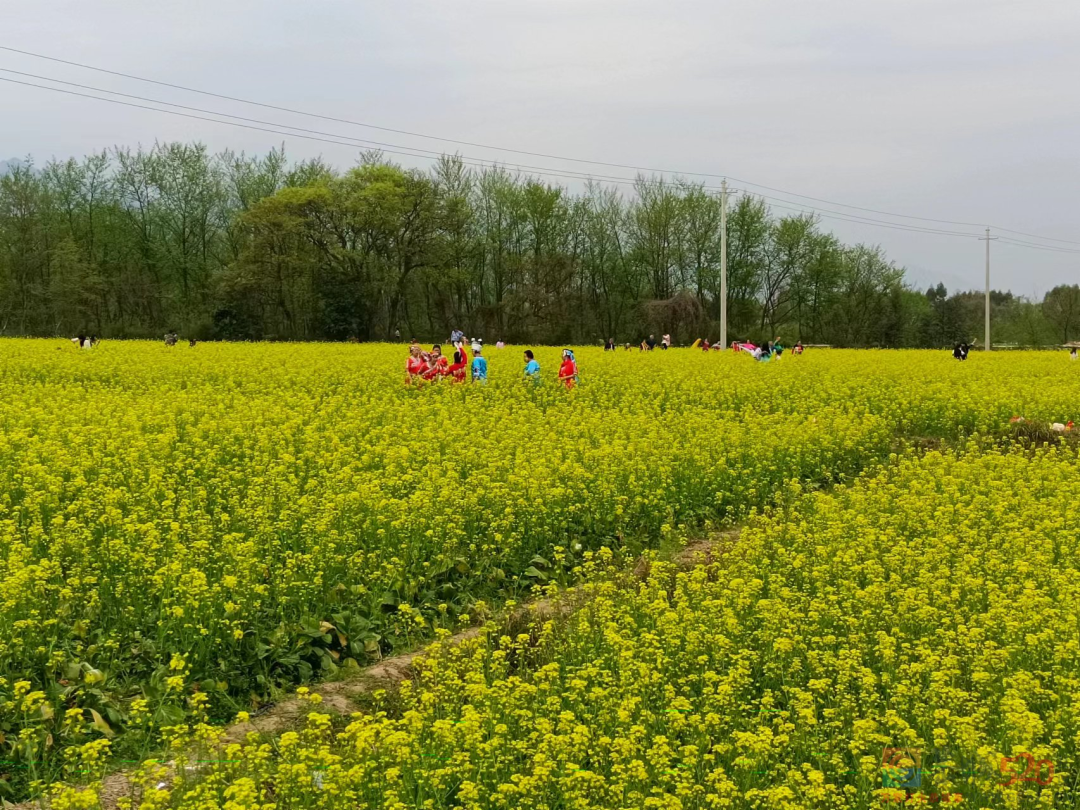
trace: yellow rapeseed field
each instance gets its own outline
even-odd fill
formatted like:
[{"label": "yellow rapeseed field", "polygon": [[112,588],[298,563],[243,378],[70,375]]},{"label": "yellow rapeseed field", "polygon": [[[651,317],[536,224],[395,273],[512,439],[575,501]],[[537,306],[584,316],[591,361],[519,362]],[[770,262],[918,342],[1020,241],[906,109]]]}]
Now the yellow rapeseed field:
[{"label": "yellow rapeseed field", "polygon": [[[0,346],[0,752],[0,789],[20,796],[58,778],[77,780],[155,749],[162,736],[187,741],[180,727],[253,709],[281,688],[337,672],[477,618],[490,606],[546,583],[573,581],[614,550],[635,552],[741,519],[771,503],[792,504],[749,530],[729,561],[678,579],[659,565],[644,590],[617,597],[597,574],[593,606],[533,639],[493,639],[439,659],[401,705],[338,730],[317,717],[306,732],[282,739],[278,756],[253,744],[186,797],[181,789],[156,791],[150,805],[319,807],[638,807],[856,807],[879,803],[881,745],[954,751],[967,765],[1024,749],[1058,768],[1049,786],[931,783],[1001,808],[1037,787],[1048,807],[1065,788],[1074,742],[1066,691],[1076,630],[1046,625],[1047,649],[1026,646],[1036,616],[1076,613],[1068,488],[1075,485],[1075,456],[1047,453],[1035,459],[996,453],[897,460],[903,441],[954,441],[1002,430],[1012,415],[1065,423],[1080,411],[1080,369],[1059,354],[973,355],[965,364],[933,352],[814,352],[764,365],[731,353],[577,351],[582,382],[570,392],[555,383],[559,349],[537,349],[544,380],[536,387],[521,382],[521,350],[488,350],[490,384],[406,387],[404,346],[104,344],[83,352],[62,341],[2,340]],[[1007,611],[1012,633],[991,640],[977,615],[1023,598],[1032,602]],[[1053,543],[1056,556],[1018,555],[1027,578],[985,557]],[[852,479],[867,469],[882,475],[829,495],[799,493]],[[91,800],[78,792],[56,798],[57,810]],[[731,713],[720,684],[751,708]],[[1028,737],[1010,736],[1021,719],[1030,725]]]},{"label": "yellow rapeseed field", "polygon": [[[219,748],[213,762],[201,764],[187,744],[214,739],[211,729],[197,725],[174,747],[181,779],[157,789],[163,768],[143,767],[144,807],[244,810],[298,808],[504,808],[606,810],[613,808],[826,810],[942,804],[988,809],[1074,807],[1080,722],[1080,547],[1080,504],[1070,494],[1080,487],[1075,453],[976,453],[901,458],[894,468],[829,493],[800,494],[794,484],[789,508],[754,522],[730,556],[683,574],[659,563],[636,590],[599,575],[604,554],[586,566],[594,573],[584,605],[562,624],[551,621],[515,638],[491,634],[430,656],[415,682],[405,682],[397,702],[334,726],[314,694],[303,730]],[[94,791],[68,787],[55,793],[56,810],[95,806]],[[895,771],[881,764],[887,750],[901,751]]]}]

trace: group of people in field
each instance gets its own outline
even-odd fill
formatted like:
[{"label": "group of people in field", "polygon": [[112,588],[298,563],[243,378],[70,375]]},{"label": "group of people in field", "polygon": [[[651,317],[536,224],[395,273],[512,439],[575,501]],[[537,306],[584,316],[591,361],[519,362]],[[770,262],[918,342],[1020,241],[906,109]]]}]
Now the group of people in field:
[{"label": "group of people in field", "polygon": [[[730,347],[733,352],[744,352],[751,355],[754,359],[763,362],[768,362],[781,356],[785,350],[778,336],[774,341],[767,341],[759,346],[749,342],[734,341]],[[719,343],[711,345],[707,338],[702,341],[696,341],[694,347],[699,347],[704,351],[719,350],[723,348]],[[793,355],[800,355],[805,351],[801,341],[797,341],[791,350]]]},{"label": "group of people in field", "polygon": [[[654,334],[650,334],[647,338],[643,339],[638,346],[639,351],[652,351],[658,348],[664,350],[671,348],[673,344],[670,334],[664,334],[658,345]],[[604,351],[617,351],[617,345],[613,337],[607,340],[604,347]],[[624,343],[624,351],[630,351],[632,347],[630,343]]]},{"label": "group of people in field", "polygon": [[[749,343],[741,344],[736,343],[732,345],[733,350],[747,352],[756,360],[764,362],[780,358],[785,350],[778,337],[773,341],[767,341],[763,344],[758,346]],[[801,355],[804,349],[801,341],[797,341],[792,350],[792,355]]]},{"label": "group of people in field", "polygon": [[[759,361],[767,362],[782,355],[785,349],[778,336],[774,341],[768,341],[760,346],[752,343],[736,341],[732,343],[730,348],[735,352],[746,352]],[[658,345],[654,335],[650,334],[638,347],[640,351],[651,351],[657,348],[665,350],[673,346],[670,334],[664,334]],[[699,338],[692,344],[690,348],[699,348],[706,352],[710,350],[720,350],[724,348],[718,343],[713,345],[708,338],[703,339]],[[618,347],[614,338],[609,338],[606,342],[604,347],[605,351],[616,351]],[[796,355],[802,355],[804,348],[801,341],[797,341],[791,352]],[[625,343],[623,347],[625,351],[630,351],[633,346],[629,343]]]},{"label": "group of people in field", "polygon": [[[431,351],[425,351],[414,338],[409,345],[409,355],[406,361],[406,385],[419,385],[447,380],[453,383],[464,383],[470,380],[477,384],[486,384],[488,379],[488,366],[481,339],[475,338],[469,342],[461,331],[455,330],[451,336],[451,343],[454,348],[452,359],[444,355],[441,344],[433,344]],[[578,379],[576,359],[572,350],[564,349],[557,380],[569,389],[574,387]],[[523,380],[536,385],[541,381],[541,368],[532,350],[524,350]],[[505,345],[501,340],[495,345],[499,349],[503,349]]]},{"label": "group of people in field", "polygon": [[[164,335],[164,342],[167,347],[172,347],[177,345],[179,338],[176,330],[171,330]],[[188,343],[189,347],[195,347],[197,342],[195,338],[189,338]]]}]

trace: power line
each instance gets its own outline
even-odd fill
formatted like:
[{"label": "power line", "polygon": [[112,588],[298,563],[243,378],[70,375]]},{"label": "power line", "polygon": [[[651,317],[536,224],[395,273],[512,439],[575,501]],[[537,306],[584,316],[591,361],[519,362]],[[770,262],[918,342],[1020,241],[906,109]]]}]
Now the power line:
[{"label": "power line", "polygon": [[[899,223],[894,223],[847,213],[804,205],[800,208],[818,213],[823,216],[831,216],[831,218],[841,218],[850,221],[856,221],[868,224],[879,224],[883,226],[919,231],[929,233],[944,235],[975,238],[977,234],[957,231],[932,228],[926,226],[906,225]],[[755,193],[755,196],[777,203],[791,203],[792,201]],[[788,210],[801,210],[792,208]]]},{"label": "power line", "polygon": [[980,227],[984,224],[917,216],[852,205],[788,191],[721,174],[652,168],[627,164],[599,161],[505,147],[432,135],[335,117],[213,92],[178,84],[171,83],[15,48],[0,45],[1,50],[134,80],[250,105],[356,126],[460,145],[526,155],[535,157],[667,175],[707,177],[717,179],[727,179],[777,193],[851,209],[893,217],[960,226]]},{"label": "power line", "polygon": [[[147,97],[124,93],[8,69],[0,68],[1,71],[110,94],[233,119],[229,121],[96,96],[79,92],[1,77],[1,81],[109,103],[242,128],[355,148],[362,146],[376,147],[389,153],[433,161],[443,154],[433,151],[324,132],[173,103]],[[845,212],[839,212],[798,203],[798,209],[784,204],[792,201],[751,192],[755,196],[771,201],[770,206],[799,213],[814,213],[824,218],[897,230],[965,238],[979,238],[974,234],[884,221]],[[527,169],[536,174],[575,180],[595,180],[636,186],[640,180],[608,175],[598,175],[572,171],[554,172],[544,167],[515,164],[505,164],[461,155],[457,156],[464,164],[484,168],[508,166],[518,169]],[[1080,252],[1068,249],[1010,240],[1010,245],[1061,252]],[[647,181],[670,185],[669,181],[654,178]],[[714,186],[694,184],[703,189],[716,190]],[[279,127],[297,132],[285,132],[267,127]],[[267,126],[251,126],[262,123]]]},{"label": "power line", "polygon": [[1000,241],[1004,244],[1061,253],[1080,254],[1080,249],[1074,249],[1061,247],[1040,245],[1020,240],[1015,240],[1009,237],[1000,237]]},{"label": "power line", "polygon": [[[887,223],[877,220],[832,212],[824,212],[811,206],[793,207],[774,202],[770,202],[770,208],[777,208],[803,214],[815,214],[824,218],[891,229],[935,235],[966,238],[978,238],[976,234],[947,231],[897,223]],[[764,199],[775,199],[761,196]]]},{"label": "power line", "polygon": [[[168,102],[153,98],[119,92],[10,69],[0,68],[4,72],[16,74],[109,94],[211,115],[226,117],[249,123],[295,130],[317,136],[326,136],[333,139],[343,139],[356,143],[343,143],[339,140],[328,140],[322,137],[311,139],[349,146],[359,145],[381,147],[392,153],[432,160],[442,154],[429,150],[406,148],[396,144],[367,140],[258,119],[254,119],[211,110]],[[138,104],[130,104],[115,100],[38,84],[1,78],[1,80],[36,88],[50,90],[80,97],[192,118],[237,126],[246,125],[200,116],[193,116]],[[896,229],[915,230],[959,236],[973,236],[965,233],[926,228],[922,226],[906,226],[834,211],[805,206],[824,215],[834,214],[837,219],[868,224],[878,224]],[[579,180],[595,178],[617,183],[636,184],[637,180],[609,175],[587,175],[578,172],[564,173],[545,172],[545,168],[525,165],[520,167],[560,177]],[[473,165],[483,166],[491,162],[462,155],[463,162],[476,161]],[[261,126],[247,128],[287,135],[294,134],[265,129]],[[754,195],[782,203],[788,201],[761,195]],[[713,190],[713,187],[702,184],[700,188]],[[415,154],[419,151],[427,154]]]},{"label": "power line", "polygon": [[[170,110],[82,93],[8,78],[0,77],[0,81],[128,107],[147,110],[191,119],[204,121],[286,136],[355,148],[360,147],[358,143],[274,129]],[[499,167],[528,168],[536,174],[578,180],[596,179],[629,185],[637,185],[637,180],[601,175],[587,175],[583,173],[562,173],[536,169],[527,166],[459,157],[464,164],[484,168]],[[388,153],[414,157],[427,160],[437,160],[433,156],[397,149],[380,149]],[[652,181],[670,185],[667,180]]]},{"label": "power line", "polygon": [[624,164],[584,159],[499,146],[426,134],[330,116],[251,100],[143,77],[131,74],[0,45],[0,50],[16,53],[98,72],[249,105],[355,126],[460,145],[564,161],[661,174],[702,176],[722,179],[724,175],[695,172],[681,172]]},{"label": "power line", "polygon": [[787,191],[731,177],[731,179],[741,183],[766,190],[836,206],[894,217],[963,226],[980,227],[981,223],[966,222],[916,216],[896,213],[875,209],[851,205]]},{"label": "power line", "polygon": [[994,226],[996,230],[1003,231],[1046,241],[1062,242],[1067,244],[1080,245],[1080,241],[1068,240],[1042,236],[1037,235],[1002,227]]},{"label": "power line", "polygon": [[[437,158],[446,153],[414,147],[409,147],[391,143],[362,139],[337,133],[315,130],[277,122],[245,117],[223,112],[165,101],[159,99],[115,91],[97,87],[4,68],[0,68],[2,72],[25,76],[65,85],[151,103],[268,126],[294,130],[305,133],[356,142],[357,145],[390,150],[409,150],[394,153],[419,157],[430,156]],[[619,176],[596,174],[564,170],[565,174],[553,173],[553,175],[581,179],[596,178],[620,182],[635,183],[634,179]],[[26,82],[14,82],[37,88],[59,91],[61,89]],[[521,164],[511,164],[542,172],[551,170],[547,167],[540,167]],[[481,158],[462,156],[468,160],[474,160],[484,163],[495,163]],[[73,93],[88,98],[104,101],[114,101],[83,94]],[[427,153],[416,156],[415,152]],[[156,110],[160,112],[170,112],[166,110]],[[701,186],[705,189],[715,187]]]},{"label": "power line", "polygon": [[[273,121],[258,119],[131,94],[6,68],[0,68],[4,72],[131,99],[268,126],[292,130],[317,136],[308,139],[348,146],[374,147],[392,154],[435,160],[446,153],[414,147],[305,128]],[[458,155],[464,163],[480,167],[495,166],[511,166],[517,169],[527,169],[537,174],[576,180],[590,180],[595,179],[636,186],[638,179],[612,175],[581,172],[568,169],[557,172],[547,167],[487,160],[483,158]],[[240,124],[149,107],[33,83],[0,77],[0,81],[116,104],[218,123],[286,135],[304,136]],[[672,186],[673,181],[653,177],[645,181]],[[705,190],[720,191],[719,187],[701,183],[694,185]]]}]

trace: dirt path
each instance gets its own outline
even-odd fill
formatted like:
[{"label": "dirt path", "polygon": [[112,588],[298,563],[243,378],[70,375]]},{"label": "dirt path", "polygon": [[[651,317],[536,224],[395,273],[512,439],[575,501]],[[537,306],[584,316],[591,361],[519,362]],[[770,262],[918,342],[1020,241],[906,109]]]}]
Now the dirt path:
[{"label": "dirt path", "polygon": [[[480,635],[481,629],[475,626],[410,652],[393,655],[365,668],[347,680],[323,682],[310,687],[322,697],[322,706],[334,713],[347,715],[359,709],[355,700],[358,696],[396,685],[412,677],[414,664],[435,644],[457,645]],[[223,743],[243,742],[248,734],[277,735],[301,725],[310,706],[293,695],[273,705],[247,722],[233,724],[225,728]],[[709,564],[732,548],[739,538],[740,529],[736,528],[716,533],[708,538],[693,540],[670,555],[670,561],[683,570]],[[581,605],[583,600],[574,596],[581,593],[572,587],[555,598],[531,600],[501,618],[503,625],[568,614]],[[116,810],[119,799],[132,795],[131,769],[109,773],[103,779],[100,794],[100,805],[103,810]],[[642,556],[632,570],[633,578],[639,581],[647,578],[652,565],[648,557]],[[8,810],[40,810],[48,805],[41,799],[16,804],[2,803]],[[171,775],[173,763],[164,764]]]}]

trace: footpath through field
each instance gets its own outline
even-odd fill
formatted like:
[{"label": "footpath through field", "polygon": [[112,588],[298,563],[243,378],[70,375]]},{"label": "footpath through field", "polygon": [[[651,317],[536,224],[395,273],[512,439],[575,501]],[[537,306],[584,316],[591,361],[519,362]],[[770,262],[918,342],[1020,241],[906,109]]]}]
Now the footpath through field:
[{"label": "footpath through field", "polygon": [[[527,600],[495,617],[487,624],[444,635],[413,651],[393,655],[340,680],[322,682],[269,706],[246,720],[226,726],[214,747],[204,754],[211,759],[196,760],[195,764],[186,766],[187,778],[198,778],[200,767],[220,761],[228,744],[243,743],[251,733],[264,740],[279,739],[283,733],[300,728],[308,713],[317,708],[343,717],[365,709],[358,699],[380,690],[392,690],[413,675],[415,665],[432,649],[454,647],[496,629],[503,633],[510,633],[567,615],[582,606],[583,593],[579,588],[570,587],[553,595]],[[736,527],[689,541],[683,545],[641,555],[632,565],[626,565],[617,580],[627,587],[644,580],[657,560],[668,560],[681,570],[710,564],[737,544],[741,529]],[[175,761],[149,758],[139,767],[121,769],[105,774],[98,787],[88,786],[99,797],[89,808],[117,810],[125,799],[132,799],[134,808],[140,806],[144,790],[134,776],[153,773],[153,781],[163,788],[173,783],[177,777]],[[43,798],[5,806],[13,810],[36,810],[49,807],[48,799]],[[316,704],[307,696],[312,692],[318,695]]]}]

